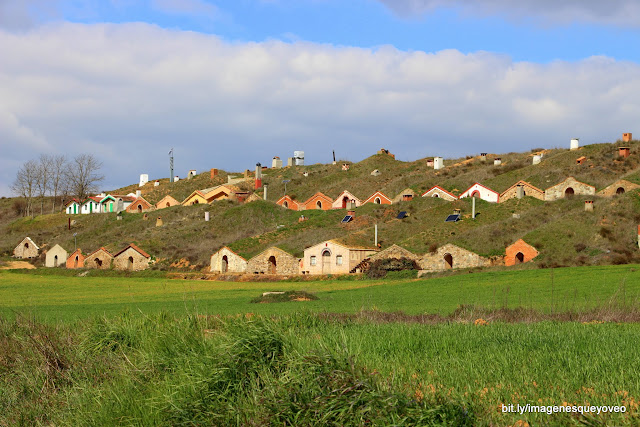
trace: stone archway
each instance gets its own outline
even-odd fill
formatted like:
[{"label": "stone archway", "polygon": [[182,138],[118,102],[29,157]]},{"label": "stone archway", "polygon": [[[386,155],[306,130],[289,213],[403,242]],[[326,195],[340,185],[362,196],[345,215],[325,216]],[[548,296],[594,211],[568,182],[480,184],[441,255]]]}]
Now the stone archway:
[{"label": "stone archway", "polygon": [[446,269],[452,269],[453,267],[453,258],[451,254],[450,253],[446,253],[443,257],[445,268]]},{"label": "stone archway", "polygon": [[133,271],[134,264],[134,260],[132,256],[131,255],[128,259],[127,270],[132,271]]},{"label": "stone archway", "polygon": [[568,187],[564,192],[565,198],[571,198],[574,196],[575,192],[573,188],[572,187]]},{"label": "stone archway", "polygon": [[98,268],[101,268],[102,266],[102,260],[97,257],[94,260],[95,263]]},{"label": "stone archway", "polygon": [[322,264],[322,274],[330,274],[331,272],[331,252],[329,249],[325,249],[321,254]]},{"label": "stone archway", "polygon": [[77,269],[78,268],[79,260],[79,256],[76,256],[74,260],[74,269]]},{"label": "stone archway", "polygon": [[268,259],[269,266],[268,264],[268,270],[269,274],[277,274],[277,262],[276,257],[272,255]]},{"label": "stone archway", "polygon": [[623,187],[619,187],[618,189],[617,187],[616,194],[619,195],[623,194],[625,193],[625,189]]},{"label": "stone archway", "polygon": [[288,207],[288,202],[286,201],[283,202],[283,207],[287,209],[288,209],[289,205]]},{"label": "stone archway", "polygon": [[222,273],[226,273],[228,270],[228,259],[227,255],[225,255],[222,257],[221,266],[221,271]]}]

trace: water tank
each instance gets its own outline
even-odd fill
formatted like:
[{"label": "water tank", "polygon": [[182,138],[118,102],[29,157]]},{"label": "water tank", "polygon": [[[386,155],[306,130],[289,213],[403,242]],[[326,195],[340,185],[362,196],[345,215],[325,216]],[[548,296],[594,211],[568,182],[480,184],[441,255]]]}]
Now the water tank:
[{"label": "water tank", "polygon": [[303,166],[304,164],[304,151],[294,151],[294,157],[295,165],[298,166]]},{"label": "water tank", "polygon": [[573,138],[572,140],[571,138],[570,149],[571,150],[577,150],[579,147],[579,138]]}]

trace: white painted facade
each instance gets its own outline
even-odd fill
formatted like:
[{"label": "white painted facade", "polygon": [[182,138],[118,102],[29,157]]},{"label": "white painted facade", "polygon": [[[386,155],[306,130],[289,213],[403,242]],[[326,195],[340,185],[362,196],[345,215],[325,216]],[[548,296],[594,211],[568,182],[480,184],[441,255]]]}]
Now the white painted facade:
[{"label": "white painted facade", "polygon": [[494,203],[498,203],[499,199],[499,193],[486,187],[478,183],[476,183],[459,196],[460,199],[467,197],[477,197],[483,200]]}]

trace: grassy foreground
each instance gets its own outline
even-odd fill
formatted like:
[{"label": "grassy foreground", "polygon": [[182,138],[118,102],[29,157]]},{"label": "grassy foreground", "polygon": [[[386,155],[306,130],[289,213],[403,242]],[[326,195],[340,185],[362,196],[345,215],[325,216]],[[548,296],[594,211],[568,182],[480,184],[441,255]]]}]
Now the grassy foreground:
[{"label": "grassy foreground", "polygon": [[[293,313],[302,309],[315,312],[357,312],[362,310],[401,311],[412,314],[423,313],[449,314],[460,305],[472,305],[484,307],[526,307],[548,312],[586,309],[614,302],[620,306],[640,302],[640,265],[622,265],[549,269],[493,271],[423,279],[379,280],[345,280],[271,283],[219,282],[196,280],[172,280],[161,277],[125,276],[109,277],[93,271],[86,277],[57,275],[49,270],[34,270],[19,272],[0,271],[0,314],[10,315],[14,312],[31,313],[44,320],[70,320],[95,314],[114,315],[126,309],[148,313],[163,311],[186,314],[231,314],[251,312],[257,314],[280,314]],[[250,304],[251,300],[266,291],[289,291],[294,290],[310,292],[318,296],[320,300],[286,304]]]},{"label": "grassy foreground", "polygon": [[[17,321],[0,320],[0,425],[321,425],[525,425],[523,421],[539,425],[637,425],[640,360],[635,356],[640,329],[636,324],[535,323],[531,324],[490,323],[486,325],[449,323],[427,326],[338,320],[317,315],[251,316],[182,316],[176,319],[164,312],[148,316],[127,313],[116,318],[96,317],[53,327],[18,317]],[[542,405],[626,405],[626,414],[504,414],[500,405],[512,403]]]}]

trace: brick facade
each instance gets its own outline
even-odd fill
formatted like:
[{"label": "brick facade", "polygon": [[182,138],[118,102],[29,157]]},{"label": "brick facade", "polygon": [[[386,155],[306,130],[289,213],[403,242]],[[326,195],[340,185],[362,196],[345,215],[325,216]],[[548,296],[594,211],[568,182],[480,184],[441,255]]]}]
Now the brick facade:
[{"label": "brick facade", "polygon": [[276,204],[283,207],[287,209],[293,210],[295,211],[300,210],[300,204],[289,196],[285,195],[276,202]]},{"label": "brick facade", "polygon": [[506,248],[506,255],[504,261],[506,266],[511,266],[522,263],[531,261],[532,259],[536,257],[539,253],[534,247],[528,244],[521,239]]},{"label": "brick facade", "polygon": [[491,265],[489,260],[477,254],[452,244],[447,244],[437,249],[435,253],[428,253],[423,256],[418,263],[421,269],[427,271],[440,271],[449,269],[466,268],[482,267]]},{"label": "brick facade", "polygon": [[78,249],[68,257],[66,263],[66,268],[69,269],[73,269],[84,268],[85,257],[82,253],[80,249]]},{"label": "brick facade", "polygon": [[300,268],[299,260],[290,254],[276,247],[271,247],[262,252],[249,260],[247,266],[247,273],[287,275],[299,274]]},{"label": "brick facade", "polygon": [[210,269],[211,272],[220,273],[245,273],[247,270],[248,261],[227,247],[223,247],[211,256]]},{"label": "brick facade", "polygon": [[379,191],[377,191],[362,203],[364,204],[371,203],[388,205],[392,204],[392,200],[387,196],[383,193]]}]

